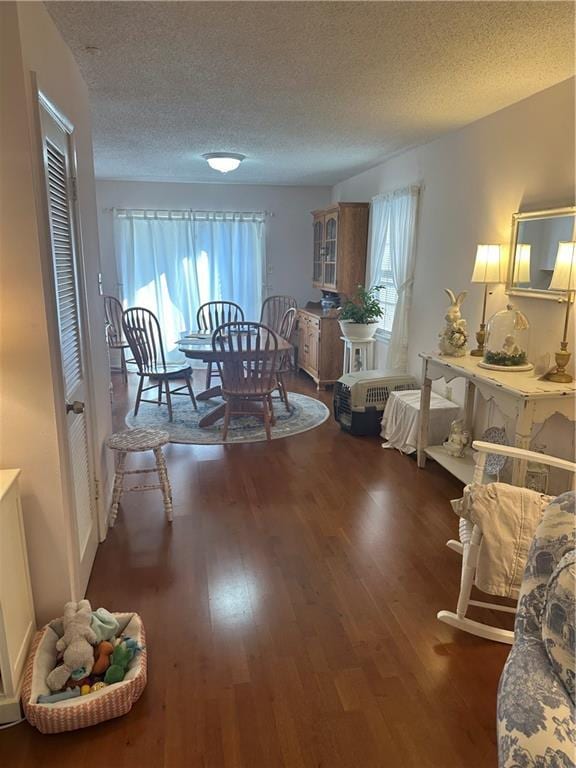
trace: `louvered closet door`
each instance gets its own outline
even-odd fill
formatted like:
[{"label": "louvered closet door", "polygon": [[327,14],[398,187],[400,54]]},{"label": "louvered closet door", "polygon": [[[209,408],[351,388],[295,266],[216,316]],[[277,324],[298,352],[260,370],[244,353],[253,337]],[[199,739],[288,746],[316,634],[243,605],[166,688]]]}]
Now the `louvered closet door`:
[{"label": "louvered closet door", "polygon": [[82,314],[81,267],[76,241],[76,230],[70,135],[45,108],[41,108],[41,115],[46,183],[53,263],[54,286],[56,297],[60,355],[65,396],[62,406],[66,411],[67,437],[68,445],[64,448],[69,458],[70,500],[74,510],[74,524],[77,547],[79,588],[83,592],[88,580],[97,546],[96,508],[90,445],[89,424],[86,414],[88,398],[82,330]]}]

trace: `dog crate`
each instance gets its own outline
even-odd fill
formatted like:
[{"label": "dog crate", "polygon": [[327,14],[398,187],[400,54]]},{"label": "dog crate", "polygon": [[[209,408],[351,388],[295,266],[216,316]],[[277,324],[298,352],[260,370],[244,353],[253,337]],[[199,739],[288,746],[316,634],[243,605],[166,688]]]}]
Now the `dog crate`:
[{"label": "dog crate", "polygon": [[416,380],[408,374],[399,374],[376,370],[350,373],[342,376],[335,384],[333,404],[335,420],[340,423],[341,429],[354,435],[362,436],[379,434],[383,412],[390,392],[418,388]]}]

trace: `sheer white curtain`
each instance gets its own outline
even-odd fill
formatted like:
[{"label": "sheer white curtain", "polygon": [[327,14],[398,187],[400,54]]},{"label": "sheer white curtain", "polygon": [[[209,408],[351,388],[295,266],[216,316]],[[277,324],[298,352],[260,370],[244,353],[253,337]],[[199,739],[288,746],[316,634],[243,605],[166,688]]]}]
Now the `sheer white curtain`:
[{"label": "sheer white curtain", "polygon": [[142,306],[154,311],[160,322],[169,359],[173,360],[179,357],[176,344],[180,331],[196,329],[196,312],[202,303],[213,300],[232,300],[241,305],[247,319],[258,319],[260,314],[264,258],[264,213],[179,212],[114,210],[115,246],[124,306]]},{"label": "sheer white curtain", "polygon": [[380,195],[372,198],[370,214],[370,244],[368,256],[366,286],[369,288],[380,283],[381,276],[387,245],[389,241],[391,207],[389,204],[389,196]]},{"label": "sheer white curtain", "polygon": [[371,239],[367,272],[368,280],[368,287],[378,284],[382,273],[385,254],[389,253],[393,279],[397,294],[397,298],[387,356],[388,365],[394,369],[405,370],[407,363],[409,318],[415,269],[416,247],[416,222],[419,191],[418,187],[412,186],[373,198],[371,214]]}]

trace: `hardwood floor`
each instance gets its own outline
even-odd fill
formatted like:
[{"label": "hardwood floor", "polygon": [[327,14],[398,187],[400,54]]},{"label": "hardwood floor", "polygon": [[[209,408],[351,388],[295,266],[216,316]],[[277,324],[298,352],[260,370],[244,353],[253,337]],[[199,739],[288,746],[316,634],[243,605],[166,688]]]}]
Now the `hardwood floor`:
[{"label": "hardwood floor", "polygon": [[[352,438],[331,419],[316,430],[287,439],[241,446],[168,446],[166,453],[175,501],[173,526],[164,523],[160,493],[127,494],[115,528],[98,551],[88,593],[93,605],[140,612],[148,633],[149,683],[130,715],[87,730],[59,736],[43,736],[25,724],[0,733],[0,766],[7,768],[47,767],[76,768],[491,768],[496,765],[495,710],[497,682],[509,648],[450,629],[436,620],[438,609],[456,607],[460,558],[443,545],[457,533],[457,521],[447,502],[458,495],[462,486],[437,466],[419,471],[413,459],[382,449],[377,438]],[[121,429],[127,401],[121,382],[116,379],[117,425]],[[291,389],[316,394],[304,376],[292,382]],[[329,405],[330,393],[320,395]]]}]

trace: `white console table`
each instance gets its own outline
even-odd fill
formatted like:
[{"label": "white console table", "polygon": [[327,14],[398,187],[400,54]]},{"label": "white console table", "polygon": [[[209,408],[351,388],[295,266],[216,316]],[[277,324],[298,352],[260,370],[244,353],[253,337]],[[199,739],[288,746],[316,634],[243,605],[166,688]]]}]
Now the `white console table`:
[{"label": "white console table", "polygon": [[[435,354],[419,353],[423,363],[419,434],[417,459],[419,467],[424,468],[427,455],[435,460],[464,482],[471,482],[474,464],[471,453],[463,459],[452,458],[441,446],[428,446],[428,437],[430,398],[432,381],[442,378],[448,382],[455,378],[465,378],[464,422],[467,429],[472,430],[474,417],[474,407],[476,390],[487,401],[493,401],[503,414],[515,421],[514,445],[520,448],[529,449],[534,424],[542,423],[555,413],[560,413],[573,423],[576,419],[576,383],[560,384],[542,380],[532,372],[512,372],[487,370],[478,366],[479,358],[469,356],[461,357],[446,357]],[[512,483],[523,486],[526,472],[526,462],[515,461],[512,473]]]}]

